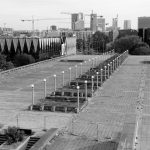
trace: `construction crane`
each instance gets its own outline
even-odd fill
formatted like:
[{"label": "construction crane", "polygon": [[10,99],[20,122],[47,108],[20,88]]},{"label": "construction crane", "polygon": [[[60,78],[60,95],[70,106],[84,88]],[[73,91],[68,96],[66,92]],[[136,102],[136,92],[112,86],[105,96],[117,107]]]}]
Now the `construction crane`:
[{"label": "construction crane", "polygon": [[[93,16],[94,12],[93,14],[93,9],[91,14],[83,14],[86,16]],[[98,15],[97,17],[101,17],[102,18],[104,16],[100,15],[101,16]]]},{"label": "construction crane", "polygon": [[24,19],[20,20],[23,22],[27,21],[32,22],[32,30],[33,34],[34,32],[35,21],[49,20],[59,20],[70,19],[68,18],[48,18],[38,19],[34,19],[32,15],[32,19]]}]

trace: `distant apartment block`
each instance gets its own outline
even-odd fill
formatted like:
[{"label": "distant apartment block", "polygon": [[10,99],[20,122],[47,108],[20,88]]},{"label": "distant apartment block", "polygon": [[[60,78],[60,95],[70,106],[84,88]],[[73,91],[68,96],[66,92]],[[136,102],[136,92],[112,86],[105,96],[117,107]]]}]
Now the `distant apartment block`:
[{"label": "distant apartment block", "polygon": [[71,27],[73,31],[79,30],[83,30],[84,28],[84,22],[83,17],[83,13],[75,13],[71,15]]},{"label": "distant apartment block", "polygon": [[124,29],[126,30],[131,29],[131,20],[124,20]]},{"label": "distant apartment block", "polygon": [[76,22],[75,23],[75,30],[84,30],[84,20],[80,20]]},{"label": "distant apartment block", "polygon": [[149,28],[150,28],[150,17],[138,17],[138,29]]},{"label": "distant apartment block", "polygon": [[3,35],[13,35],[13,28],[8,28],[4,27],[6,28],[2,28]]},{"label": "distant apartment block", "polygon": [[113,18],[112,21],[112,29],[114,30],[118,29],[118,18]]},{"label": "distant apartment block", "polygon": [[96,32],[97,30],[97,14],[91,14],[90,23],[90,28],[92,32]]},{"label": "distant apartment block", "polygon": [[55,25],[51,25],[50,28],[51,31],[56,31],[57,30],[57,26]]},{"label": "distant apartment block", "polygon": [[97,30],[103,32],[105,32],[105,18],[98,18],[97,21]]}]

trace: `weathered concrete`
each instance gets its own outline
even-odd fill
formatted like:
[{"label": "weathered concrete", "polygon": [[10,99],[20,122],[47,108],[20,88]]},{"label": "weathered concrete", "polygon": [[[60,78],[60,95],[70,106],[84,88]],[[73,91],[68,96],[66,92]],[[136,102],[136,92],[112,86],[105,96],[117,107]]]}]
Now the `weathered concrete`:
[{"label": "weathered concrete", "polygon": [[[65,83],[69,81],[69,67],[72,67],[72,80],[75,76],[75,67],[73,66],[77,65],[80,66],[80,62],[69,62],[65,61],[60,63],[60,59],[55,60],[57,61],[53,61],[42,64],[37,65],[31,68],[26,68],[23,70],[18,70],[17,72],[13,72],[10,74],[1,75],[0,78],[0,123],[4,124],[6,126],[17,126],[17,125],[21,127],[22,128],[30,128],[34,130],[39,130],[43,129],[45,125],[47,129],[54,127],[59,128],[64,128],[67,124],[72,116],[72,114],[67,114],[55,113],[45,112],[27,111],[28,106],[31,104],[32,100],[32,91],[30,85],[33,84],[35,85],[35,103],[36,103],[38,99],[43,98],[44,94],[44,84],[43,79],[46,78],[47,80],[47,93],[51,93],[54,89],[54,80],[53,75],[56,74],[57,76],[57,87],[61,87],[62,85],[62,76],[61,71],[65,71],[65,78],[64,76]],[[61,58],[63,59],[74,60],[82,60],[87,61],[92,58],[97,57],[99,57],[99,62],[103,60],[105,58],[101,56],[87,56],[77,55],[75,56],[69,56],[65,58]],[[92,62],[84,65],[84,67],[83,71],[87,70]],[[80,72],[80,68],[78,68],[78,75]],[[110,56],[106,56],[106,58],[108,57]]]},{"label": "weathered concrete", "polygon": [[[142,121],[137,130],[138,132],[138,141],[137,150],[149,150],[150,148],[150,104],[149,98],[150,80],[150,69],[149,64],[144,64],[143,61],[149,61],[150,57],[144,56],[130,56],[123,64],[111,77],[111,78],[104,83],[103,88],[98,91],[95,97],[93,97],[84,111],[77,115],[71,124],[69,132],[73,133],[71,135],[66,132],[63,136],[59,137],[50,145],[45,148],[48,150],[110,150],[117,150],[125,149],[132,150],[134,141],[134,136],[135,134],[137,121],[136,118],[139,113],[137,110],[138,102],[140,99],[141,93],[139,97],[139,94],[142,86],[144,94],[144,98],[142,102],[143,106],[143,111],[141,111]],[[145,76],[143,79],[143,72],[144,71]],[[143,84],[143,80],[145,80],[145,85]]]}]

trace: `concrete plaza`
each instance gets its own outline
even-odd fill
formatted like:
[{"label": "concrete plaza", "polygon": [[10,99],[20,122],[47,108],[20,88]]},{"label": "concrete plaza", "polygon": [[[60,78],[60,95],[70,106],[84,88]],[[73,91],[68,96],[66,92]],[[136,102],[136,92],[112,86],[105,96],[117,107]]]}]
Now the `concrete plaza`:
[{"label": "concrete plaza", "polygon": [[[135,132],[137,132],[138,138],[136,142],[136,146],[137,150],[149,150],[150,148],[150,101],[149,97],[150,81],[150,66],[149,68],[150,61],[148,56],[129,56],[123,64],[104,84],[100,90],[96,92],[95,96],[89,101],[89,105],[81,112],[76,116],[70,128],[69,132],[55,139],[55,142],[47,146],[47,150],[110,150],[132,150],[135,143]],[[137,121],[136,119],[138,114],[137,109],[138,104],[141,98],[141,95],[145,96],[142,102],[143,111],[141,113],[141,124],[140,122],[137,129]],[[142,84],[144,80],[145,84]],[[140,89],[142,85],[142,90]]]}]

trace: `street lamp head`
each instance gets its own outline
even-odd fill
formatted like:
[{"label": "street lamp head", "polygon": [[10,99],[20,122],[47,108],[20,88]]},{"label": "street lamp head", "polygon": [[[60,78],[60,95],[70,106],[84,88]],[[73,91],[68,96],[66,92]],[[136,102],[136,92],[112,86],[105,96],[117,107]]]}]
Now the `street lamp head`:
[{"label": "street lamp head", "polygon": [[77,65],[74,66],[77,68]]},{"label": "street lamp head", "polygon": [[99,73],[100,72],[96,72],[97,76]]},{"label": "street lamp head", "polygon": [[77,90],[81,89],[79,88],[81,87],[77,86]]},{"label": "street lamp head", "polygon": [[69,67],[69,71],[70,70],[73,68]]},{"label": "street lamp head", "polygon": [[87,84],[87,80],[83,81],[86,83],[84,84]]},{"label": "street lamp head", "polygon": [[100,70],[103,71],[103,69]]},{"label": "street lamp head", "polygon": [[79,64],[82,65],[82,63]]},{"label": "street lamp head", "polygon": [[55,77],[56,77],[56,74],[52,75]]},{"label": "street lamp head", "polygon": [[92,79],[94,79],[94,76],[92,76]]},{"label": "street lamp head", "polygon": [[64,74],[64,71],[62,71],[62,74]]},{"label": "street lamp head", "polygon": [[31,87],[34,88],[34,84],[31,84]]},{"label": "street lamp head", "polygon": [[46,82],[46,79],[43,79],[44,82]]}]

